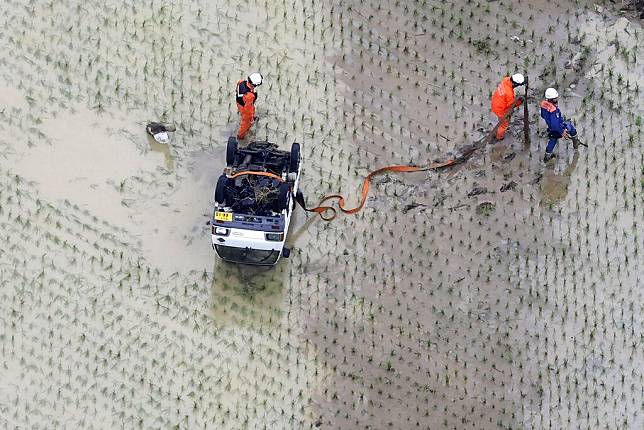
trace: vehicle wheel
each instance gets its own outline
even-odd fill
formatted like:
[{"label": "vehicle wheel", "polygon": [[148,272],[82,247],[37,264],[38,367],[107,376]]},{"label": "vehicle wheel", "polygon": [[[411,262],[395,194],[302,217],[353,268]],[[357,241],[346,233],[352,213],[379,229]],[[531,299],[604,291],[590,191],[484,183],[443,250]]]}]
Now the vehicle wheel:
[{"label": "vehicle wheel", "polygon": [[291,148],[290,157],[290,172],[297,172],[299,168],[300,158],[300,144],[298,143],[293,143]]},{"label": "vehicle wheel", "polygon": [[285,209],[287,209],[290,190],[290,186],[286,183],[281,183],[278,190],[278,196],[275,201],[273,206],[274,212],[280,212]]},{"label": "vehicle wheel", "polygon": [[231,135],[228,139],[226,155],[226,163],[228,167],[230,167],[234,164],[238,147],[238,142],[236,137],[232,136]]},{"label": "vehicle wheel", "polygon": [[219,178],[216,186],[215,193],[215,201],[220,204],[225,204],[226,198],[226,190],[228,183],[228,179],[226,175],[222,174]]}]

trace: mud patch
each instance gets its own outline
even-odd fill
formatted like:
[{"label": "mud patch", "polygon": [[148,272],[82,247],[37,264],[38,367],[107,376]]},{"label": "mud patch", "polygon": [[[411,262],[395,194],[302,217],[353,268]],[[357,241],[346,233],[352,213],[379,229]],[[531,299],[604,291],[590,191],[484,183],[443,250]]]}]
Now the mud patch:
[{"label": "mud patch", "polygon": [[558,173],[553,169],[548,169],[540,182],[540,189],[543,196],[543,202],[549,205],[554,205],[562,201],[567,196],[569,187],[579,159],[579,152],[576,152],[571,162],[562,172]]}]

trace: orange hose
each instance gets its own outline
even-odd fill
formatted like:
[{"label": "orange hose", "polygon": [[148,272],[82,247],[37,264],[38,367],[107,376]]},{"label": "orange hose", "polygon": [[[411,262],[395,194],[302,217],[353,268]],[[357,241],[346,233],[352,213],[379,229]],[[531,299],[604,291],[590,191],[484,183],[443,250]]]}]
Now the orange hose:
[{"label": "orange hose", "polygon": [[[318,213],[324,221],[331,221],[336,218],[337,212],[335,208],[331,206],[325,206],[322,204],[332,199],[337,199],[339,209],[346,214],[354,214],[363,209],[370,189],[371,179],[380,174],[388,172],[404,173],[425,171],[438,169],[457,164],[463,160],[452,159],[439,163],[433,163],[427,166],[393,165],[380,168],[369,173],[363,181],[361,196],[358,206],[349,209],[345,208],[345,200],[343,196],[339,194],[326,195],[315,208],[307,208],[301,195],[296,196],[296,200],[305,211]],[[285,182],[283,178],[270,172],[250,171],[241,171],[227,177],[233,179],[240,176],[245,175],[266,176],[277,180],[281,182]],[[328,211],[332,212],[330,216],[323,215]]]},{"label": "orange hose", "polygon": [[[335,208],[331,206],[323,206],[322,204],[329,200],[337,199],[339,209],[346,214],[354,214],[360,211],[365,205],[370,186],[370,181],[375,176],[387,172],[413,172],[433,170],[458,164],[467,160],[476,150],[480,149],[485,145],[487,141],[491,141],[497,130],[504,121],[510,119],[517,107],[515,104],[498,122],[494,128],[485,136],[474,144],[471,148],[466,151],[457,159],[450,159],[444,162],[434,163],[424,167],[404,165],[396,165],[384,167],[371,172],[367,176],[364,180],[359,205],[350,209],[344,208],[345,200],[342,195],[336,194],[325,196],[315,208],[307,208],[302,194],[298,193],[296,200],[303,209],[308,212],[315,212],[325,221],[331,221],[336,218],[337,212]],[[331,210],[331,215],[327,217],[323,214]],[[523,102],[527,103],[527,99]]]},{"label": "orange hose", "polygon": [[[369,173],[363,182],[361,197],[358,206],[349,209],[345,208],[345,200],[343,196],[339,194],[335,194],[326,196],[320,201],[317,207],[311,208],[306,208],[302,195],[296,197],[296,200],[305,211],[318,213],[324,221],[331,221],[336,218],[337,212],[335,208],[331,206],[323,206],[322,204],[329,200],[337,199],[339,209],[346,214],[354,214],[360,211],[364,207],[369,192],[371,180],[374,176],[387,172],[397,172],[401,173],[414,172],[433,170],[452,165],[457,164],[458,160],[451,159],[444,162],[431,164],[423,167],[419,166],[399,165],[387,166],[373,171]],[[332,212],[330,216],[323,215],[328,211]]]},{"label": "orange hose", "polygon": [[285,182],[285,180],[281,177],[272,173],[268,172],[252,171],[241,171],[227,177],[230,179],[233,179],[240,176],[245,175],[265,176],[273,178],[278,180],[281,182]]}]

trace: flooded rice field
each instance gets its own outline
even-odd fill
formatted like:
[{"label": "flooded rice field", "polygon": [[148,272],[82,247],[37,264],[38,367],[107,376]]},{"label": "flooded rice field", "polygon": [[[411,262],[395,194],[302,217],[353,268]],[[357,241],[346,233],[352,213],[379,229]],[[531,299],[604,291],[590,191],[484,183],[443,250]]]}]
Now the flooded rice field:
[{"label": "flooded rice field", "polygon": [[[3,428],[460,429],[639,429],[644,427],[642,321],[644,185],[642,27],[636,13],[619,2],[413,1],[177,1],[44,2],[4,0],[0,20],[0,150],[0,308],[0,424]],[[294,140],[303,144],[303,190],[309,205],[329,193],[342,192],[354,204],[365,174],[386,164],[425,164],[450,157],[485,136],[496,123],[488,102],[501,77],[517,71],[529,75],[530,145],[524,145],[522,115],[514,115],[506,140],[483,147],[464,163],[445,170],[376,177],[364,211],[328,223],[297,210],[289,235],[292,256],[269,270],[233,265],[217,260],[209,243],[213,188],[224,166],[225,139],[238,130],[234,83],[256,69],[264,75],[250,139],[269,139],[287,149]],[[577,152],[562,139],[552,162],[542,163],[548,136],[537,106],[548,86],[558,87],[562,112],[573,119],[584,144]],[[149,121],[165,121],[178,126],[169,145],[158,144],[144,132]]]}]

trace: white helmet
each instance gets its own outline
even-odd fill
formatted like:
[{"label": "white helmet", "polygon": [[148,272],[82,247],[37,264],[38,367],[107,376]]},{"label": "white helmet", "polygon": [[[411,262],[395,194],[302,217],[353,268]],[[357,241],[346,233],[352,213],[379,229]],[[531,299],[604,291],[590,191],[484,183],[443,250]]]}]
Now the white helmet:
[{"label": "white helmet", "polygon": [[248,81],[255,87],[259,86],[261,85],[263,81],[263,76],[259,73],[256,72],[251,74],[248,77]]},{"label": "white helmet", "polygon": [[547,88],[545,92],[545,98],[548,100],[555,99],[559,96],[557,91],[553,88]]},{"label": "white helmet", "polygon": [[513,82],[518,85],[520,85],[524,83],[525,81],[523,74],[517,73],[511,76],[512,83]]}]

